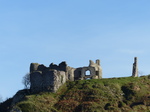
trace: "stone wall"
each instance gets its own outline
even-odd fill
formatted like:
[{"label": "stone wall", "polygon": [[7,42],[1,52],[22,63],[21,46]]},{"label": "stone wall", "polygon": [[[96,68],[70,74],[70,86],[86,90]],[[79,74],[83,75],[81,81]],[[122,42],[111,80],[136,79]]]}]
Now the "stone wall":
[{"label": "stone wall", "polygon": [[[101,79],[102,77],[102,68],[100,66],[100,60],[96,60],[96,63],[94,63],[91,59],[89,62],[89,66],[83,67],[82,67],[75,69],[74,74],[75,80],[79,80],[90,79]],[[86,73],[88,70],[90,73],[88,76]]]},{"label": "stone wall", "polygon": [[138,77],[138,64],[137,57],[134,57],[134,61],[133,65],[132,74],[133,77]]},{"label": "stone wall", "polygon": [[[46,67],[43,65],[42,65],[35,63],[31,63],[30,68],[30,80],[31,84],[30,89],[32,93],[36,93],[44,91],[52,92],[56,92],[62,84],[63,84],[69,79],[66,76],[66,71],[65,64],[63,61],[62,65],[63,63],[65,66],[60,65],[61,66],[59,66],[52,64],[48,67]],[[65,71],[60,71],[63,70]]]},{"label": "stone wall", "polygon": [[31,92],[40,92],[42,89],[43,80],[43,76],[41,71],[36,71],[31,73],[30,72],[30,77],[31,87],[30,85]]},{"label": "stone wall", "polygon": [[[68,80],[72,81],[76,80],[91,79],[101,79],[102,77],[102,70],[100,66],[100,60],[96,60],[95,64],[94,62],[90,60],[90,62],[89,66],[77,68],[74,68],[67,66],[66,62],[63,62],[58,65],[52,63],[47,67],[41,64],[41,65],[37,63],[31,63],[30,66],[30,78],[31,84],[30,89],[32,93],[36,93],[44,91],[52,92],[56,92],[60,87],[62,85]],[[86,71],[88,71],[91,73],[88,75],[86,75]]]}]

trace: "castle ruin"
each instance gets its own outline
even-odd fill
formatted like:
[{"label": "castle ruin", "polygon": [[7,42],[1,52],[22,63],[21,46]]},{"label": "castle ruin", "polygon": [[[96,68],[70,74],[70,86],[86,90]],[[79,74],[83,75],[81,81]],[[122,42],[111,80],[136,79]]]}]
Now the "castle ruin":
[{"label": "castle ruin", "polygon": [[100,60],[96,60],[95,64],[91,59],[89,65],[89,66],[82,67],[76,68],[70,67],[65,63],[67,62],[63,62],[58,65],[52,63],[47,67],[41,64],[35,63],[31,63],[30,66],[30,80],[31,84],[30,89],[32,93],[36,93],[44,91],[52,92],[56,92],[62,84],[63,85],[66,81],[70,80],[69,81],[81,80],[88,79],[101,79],[102,77],[102,69],[100,65]]},{"label": "castle ruin", "polygon": [[[30,80],[31,84],[30,87],[31,93],[36,93],[44,91],[51,92],[56,92],[60,87],[62,85],[67,81],[83,80],[90,79],[102,79],[102,69],[100,65],[100,60],[96,60],[95,64],[91,59],[89,62],[89,66],[87,66],[76,68],[71,67],[66,64],[66,62],[62,62],[58,65],[51,63],[49,66],[49,67],[44,66],[43,64],[33,63],[30,64]],[[138,72],[137,57],[135,57],[134,60],[132,74],[133,77],[138,77]]]}]

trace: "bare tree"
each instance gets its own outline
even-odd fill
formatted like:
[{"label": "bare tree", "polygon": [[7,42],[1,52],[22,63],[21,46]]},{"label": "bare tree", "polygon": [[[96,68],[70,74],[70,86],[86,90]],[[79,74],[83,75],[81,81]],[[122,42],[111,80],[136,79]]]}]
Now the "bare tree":
[{"label": "bare tree", "polygon": [[145,75],[144,74],[144,72],[142,71],[138,71],[138,75],[141,76]]},{"label": "bare tree", "polygon": [[30,80],[30,74],[28,72],[23,78],[22,82],[25,88],[25,89],[29,89],[30,87],[30,83],[31,85]]}]

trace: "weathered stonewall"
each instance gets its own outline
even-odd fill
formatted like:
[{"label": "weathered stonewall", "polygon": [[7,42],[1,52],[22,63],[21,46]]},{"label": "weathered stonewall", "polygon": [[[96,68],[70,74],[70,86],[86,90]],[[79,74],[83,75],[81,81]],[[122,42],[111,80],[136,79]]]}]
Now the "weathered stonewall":
[{"label": "weathered stonewall", "polygon": [[[67,66],[66,62],[63,62],[58,65],[52,63],[47,67],[43,65],[41,65],[37,63],[31,63],[30,66],[30,79],[31,85],[30,87],[31,93],[38,93],[43,91],[52,92],[56,92],[60,87],[62,85],[68,80],[71,81],[77,80],[90,79],[101,79],[102,77],[102,69],[100,65],[100,60],[96,60],[95,64],[94,62],[90,60],[90,62],[89,66],[82,67],[76,68],[74,68]],[[90,74],[86,74],[86,73],[88,70]]]},{"label": "weathered stonewall", "polygon": [[133,65],[132,76],[134,77],[138,77],[138,67],[137,56],[136,58],[135,56]]}]

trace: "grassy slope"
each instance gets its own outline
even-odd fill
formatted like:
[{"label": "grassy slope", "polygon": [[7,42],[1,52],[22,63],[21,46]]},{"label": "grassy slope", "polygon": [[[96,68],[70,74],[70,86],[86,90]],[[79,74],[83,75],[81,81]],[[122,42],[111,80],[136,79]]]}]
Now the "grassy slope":
[{"label": "grassy slope", "polygon": [[68,82],[60,88],[57,92],[58,93],[41,93],[36,95],[32,95],[26,96],[25,100],[21,102],[18,103],[17,106],[22,109],[23,112],[76,112],[148,112],[149,109],[150,111],[150,76],[146,76],[142,77],[136,78],[131,77],[121,78],[103,79],[81,80],[73,82]]}]

